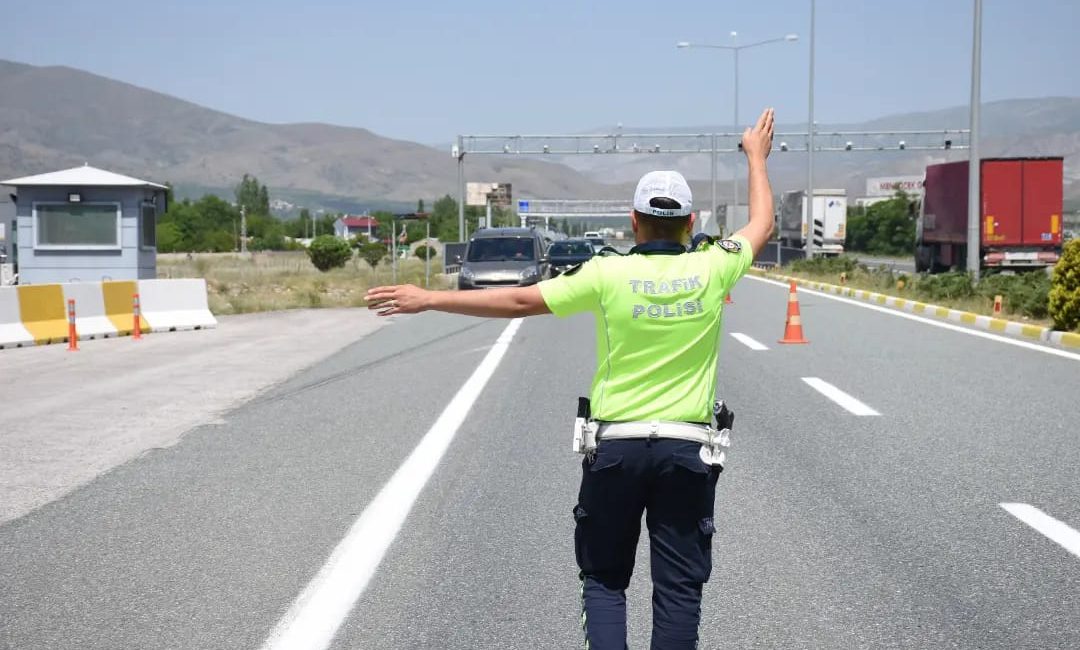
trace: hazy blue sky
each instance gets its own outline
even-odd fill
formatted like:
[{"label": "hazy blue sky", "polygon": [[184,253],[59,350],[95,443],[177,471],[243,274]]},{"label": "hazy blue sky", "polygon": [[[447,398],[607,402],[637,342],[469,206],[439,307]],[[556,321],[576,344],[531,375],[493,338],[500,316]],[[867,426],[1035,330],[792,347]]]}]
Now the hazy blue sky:
[{"label": "hazy blue sky", "polygon": [[[610,124],[672,126],[731,123],[732,55],[722,51],[675,49],[677,40],[728,42],[733,29],[744,43],[798,32],[801,40],[743,51],[741,73],[741,122],[765,104],[775,105],[781,122],[805,120],[808,60],[809,0],[721,0],[685,2],[549,0],[529,3],[486,0],[371,1],[193,0],[155,3],[144,0],[7,0],[2,14],[7,22],[0,36],[0,57],[35,64],[64,64],[143,86],[237,115],[270,122],[316,121],[366,127],[380,134],[426,142],[449,142],[457,132],[573,132]],[[969,96],[972,0],[818,0],[817,5],[817,121],[851,122],[888,114],[965,104]],[[1015,97],[1080,96],[1080,0],[985,0],[983,101]]]}]

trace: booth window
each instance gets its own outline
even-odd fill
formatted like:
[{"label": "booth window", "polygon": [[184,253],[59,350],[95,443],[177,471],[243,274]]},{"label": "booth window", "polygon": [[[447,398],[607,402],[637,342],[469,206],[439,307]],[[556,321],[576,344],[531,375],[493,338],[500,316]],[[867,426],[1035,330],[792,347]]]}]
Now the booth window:
[{"label": "booth window", "polygon": [[140,220],[141,246],[144,248],[156,248],[156,206],[152,203],[144,203],[141,205]]},{"label": "booth window", "polygon": [[35,203],[33,207],[34,214],[35,248],[42,249],[119,249],[121,245],[121,207],[119,203],[82,203],[78,204],[66,203]]}]

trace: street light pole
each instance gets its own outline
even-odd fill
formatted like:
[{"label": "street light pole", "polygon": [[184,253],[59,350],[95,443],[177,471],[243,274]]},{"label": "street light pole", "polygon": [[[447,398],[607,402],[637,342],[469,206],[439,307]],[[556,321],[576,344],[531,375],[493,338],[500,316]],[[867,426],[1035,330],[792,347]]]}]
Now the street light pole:
[{"label": "street light pole", "polygon": [[[733,132],[738,138],[739,128],[739,47],[733,45],[734,79],[734,94],[733,111],[734,115],[733,124]],[[733,189],[732,216],[734,218],[734,212],[737,211],[739,202],[738,181],[739,159],[737,155],[733,162],[732,185]],[[737,37],[737,32],[733,31],[731,33],[734,42]]]},{"label": "street light pole", "polygon": [[806,229],[805,242],[805,254],[807,258],[812,258],[814,253],[813,229],[813,216],[814,182],[813,168],[814,148],[814,79],[815,57],[815,0],[811,0],[810,27],[810,36],[808,110],[808,134],[807,187],[804,203],[805,208],[804,225]]},{"label": "street light pole", "polygon": [[[680,49],[699,48],[729,50],[733,52],[733,68],[734,74],[733,93],[734,97],[733,108],[735,133],[737,138],[739,133],[738,100],[739,54],[741,50],[782,41],[792,42],[798,40],[798,35],[793,33],[781,37],[764,40],[742,45],[736,44],[737,32],[732,30],[733,45],[704,44],[685,42],[679,42],[675,45]],[[737,207],[739,198],[738,185],[738,176],[739,162],[737,156],[732,168],[733,197],[732,210]],[[712,210],[716,212],[716,182],[715,178],[716,156],[716,144],[714,136],[712,143]]]},{"label": "street light pole", "polygon": [[711,199],[710,214],[715,223],[719,228],[716,189],[717,175],[716,138],[715,134],[711,134],[710,141],[710,159]]},{"label": "street light pole", "polygon": [[981,246],[980,227],[981,208],[980,191],[981,161],[979,155],[979,141],[981,90],[981,42],[982,0],[974,0],[974,14],[970,110],[970,133],[968,199],[968,223],[966,267],[976,281],[980,277],[980,250]]}]

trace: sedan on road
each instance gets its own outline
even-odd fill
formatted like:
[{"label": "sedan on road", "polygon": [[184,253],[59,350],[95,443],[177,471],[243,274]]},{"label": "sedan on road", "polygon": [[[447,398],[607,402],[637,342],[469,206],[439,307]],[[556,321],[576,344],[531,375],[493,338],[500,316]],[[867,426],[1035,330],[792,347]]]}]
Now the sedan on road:
[{"label": "sedan on road", "polygon": [[569,239],[552,243],[548,250],[548,255],[550,262],[551,276],[555,277],[576,265],[587,261],[595,255],[595,249],[589,241],[582,239]]}]

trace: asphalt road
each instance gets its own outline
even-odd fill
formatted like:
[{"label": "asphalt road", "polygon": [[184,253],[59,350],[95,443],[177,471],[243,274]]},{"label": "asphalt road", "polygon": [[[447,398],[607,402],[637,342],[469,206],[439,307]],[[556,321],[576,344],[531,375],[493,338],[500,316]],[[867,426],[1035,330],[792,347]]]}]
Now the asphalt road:
[{"label": "asphalt road", "polygon": [[[787,289],[749,278],[737,286],[725,321],[718,389],[738,413],[732,455],[718,487],[713,575],[704,602],[701,648],[1080,648],[1080,558],[1001,507],[1001,502],[1032,504],[1074,531],[1080,528],[1080,444],[1073,407],[1080,388],[1080,361],[957,332],[803,292],[801,304],[809,346],[780,346]],[[0,648],[259,648],[353,525],[439,416],[506,328],[507,322],[428,314],[402,318],[227,415],[222,423],[192,431],[176,445],[128,462],[64,498],[0,527]],[[562,320],[543,316],[523,322],[334,640],[332,648],[580,648],[571,513],[577,490],[578,457],[570,451],[569,425],[576,396],[586,391],[594,362],[590,316]],[[630,595],[630,647],[647,647],[650,622],[647,547],[644,538]],[[880,415],[856,416],[804,380],[816,377],[848,395],[847,408],[867,407]],[[754,351],[730,334],[749,336],[769,349]]]}]

